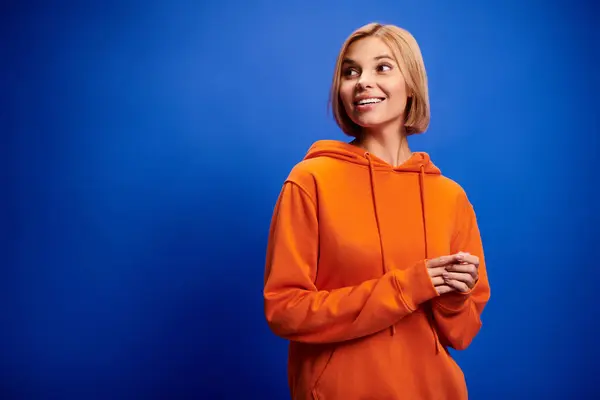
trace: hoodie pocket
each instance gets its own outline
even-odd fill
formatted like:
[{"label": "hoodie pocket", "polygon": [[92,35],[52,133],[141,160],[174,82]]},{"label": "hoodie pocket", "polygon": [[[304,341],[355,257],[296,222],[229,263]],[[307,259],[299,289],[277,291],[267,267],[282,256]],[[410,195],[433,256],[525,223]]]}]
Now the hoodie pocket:
[{"label": "hoodie pocket", "polygon": [[[456,367],[451,359],[440,347],[440,339],[427,317],[427,312],[419,311],[407,316],[397,323],[395,335],[386,329],[374,335],[338,344],[329,355],[327,361],[323,360],[317,376],[311,388],[312,400],[327,400],[342,399],[346,400],[361,399],[396,400],[402,395],[406,398],[435,398],[433,391],[443,391],[443,398],[454,398],[445,394],[462,392],[463,379],[456,372]],[[462,395],[457,395],[455,399],[462,399]]]},{"label": "hoodie pocket", "polygon": [[330,368],[335,354],[336,352],[336,348],[333,348],[329,353],[329,355],[321,372],[317,377],[311,391],[313,399],[316,400],[322,400],[322,397],[319,396],[318,391],[317,389],[323,377]]},{"label": "hoodie pocket", "polygon": [[394,395],[396,391],[394,379],[390,377],[389,367],[394,365],[393,358],[394,337],[390,336],[390,331],[387,329],[382,332],[366,338],[340,344],[333,349],[322,371],[316,380],[311,390],[312,400],[321,400],[371,398],[381,400],[396,399]]},{"label": "hoodie pocket", "polygon": [[429,328],[431,334],[433,338],[433,341],[435,348],[437,354],[441,351],[445,351],[447,353],[448,351],[445,345],[443,344],[438,332],[435,320],[432,312],[430,308],[419,307],[415,312],[416,315],[421,315],[423,319],[427,321]]}]

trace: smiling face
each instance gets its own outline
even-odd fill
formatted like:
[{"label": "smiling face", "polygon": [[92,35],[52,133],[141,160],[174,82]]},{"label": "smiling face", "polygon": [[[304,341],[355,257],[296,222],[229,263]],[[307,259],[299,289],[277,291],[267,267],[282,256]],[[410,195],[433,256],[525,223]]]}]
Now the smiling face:
[{"label": "smiling face", "polygon": [[[430,122],[430,113],[427,77],[422,55],[418,44],[410,32],[397,26],[369,23],[354,31],[344,42],[336,60],[329,100],[335,120],[345,134],[358,138],[369,132],[398,131],[402,130],[407,135],[425,132]],[[356,103],[357,100],[364,100],[370,97],[373,104]]]},{"label": "smiling face", "polygon": [[390,49],[381,38],[372,36],[362,38],[352,43],[348,48],[342,64],[339,91],[340,100],[349,118],[357,125],[366,130],[378,130],[394,126],[400,130],[404,123],[407,100],[407,86],[399,66]]}]

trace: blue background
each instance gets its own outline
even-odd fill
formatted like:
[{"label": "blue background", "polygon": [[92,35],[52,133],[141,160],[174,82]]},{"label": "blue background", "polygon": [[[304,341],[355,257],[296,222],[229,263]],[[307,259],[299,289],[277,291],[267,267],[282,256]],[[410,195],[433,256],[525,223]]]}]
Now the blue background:
[{"label": "blue background", "polygon": [[345,139],[326,110],[328,91],[337,51],[350,32],[369,21],[391,22],[411,30],[421,45],[430,79],[432,122],[428,133],[411,139],[412,150],[426,150],[444,173],[465,187],[480,219],[493,297],[484,315],[484,328],[468,350],[455,354],[467,377],[472,399],[590,398],[599,392],[595,372],[599,355],[594,303],[598,280],[597,243],[599,219],[595,167],[600,126],[598,116],[598,6],[589,1],[398,2],[394,1],[295,2],[225,0],[211,3],[139,1],[36,4],[17,2],[3,4],[1,31],[3,176],[2,275],[0,282],[0,398],[9,399],[249,398],[252,394],[269,399],[287,398],[286,343],[271,334],[264,320],[261,295],[266,242],[271,213],[282,182],[315,139]]}]

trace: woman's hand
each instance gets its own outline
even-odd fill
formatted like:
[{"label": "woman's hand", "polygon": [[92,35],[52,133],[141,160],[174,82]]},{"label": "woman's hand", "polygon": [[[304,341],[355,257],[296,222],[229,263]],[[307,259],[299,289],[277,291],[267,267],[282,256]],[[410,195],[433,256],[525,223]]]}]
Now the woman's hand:
[{"label": "woman's hand", "polygon": [[458,253],[457,255],[452,255],[444,256],[433,259],[427,261],[427,266],[430,278],[434,287],[440,295],[443,294],[448,293],[456,289],[447,282],[444,278],[444,274],[447,273],[447,268],[448,268],[460,262]]},{"label": "woman's hand", "polygon": [[461,252],[454,256],[456,262],[450,264],[445,266],[445,271],[441,274],[445,285],[449,286],[450,288],[464,293],[469,291],[474,287],[478,280],[479,257],[467,253],[463,253]]}]

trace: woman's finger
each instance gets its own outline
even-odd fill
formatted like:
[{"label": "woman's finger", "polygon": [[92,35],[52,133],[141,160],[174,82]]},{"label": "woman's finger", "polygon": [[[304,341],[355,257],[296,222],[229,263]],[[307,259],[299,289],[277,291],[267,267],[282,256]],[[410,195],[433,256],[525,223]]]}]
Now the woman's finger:
[{"label": "woman's finger", "polygon": [[462,253],[458,253],[457,258],[459,262],[465,262],[463,263],[473,264],[477,266],[479,265],[479,259],[477,256],[469,254],[470,253],[464,253],[460,252]]},{"label": "woman's finger", "polygon": [[454,289],[448,285],[442,285],[440,286],[436,286],[436,288],[437,292],[441,295],[444,294],[449,293],[455,290],[456,289]]},{"label": "woman's finger", "polygon": [[440,275],[441,276],[434,277],[431,279],[434,286],[438,286],[446,284],[445,283],[444,278]]},{"label": "woman's finger", "polygon": [[449,278],[445,280],[445,283],[452,288],[453,288],[458,291],[463,292],[468,292],[470,289],[467,285],[466,283],[456,280]]},{"label": "woman's finger", "polygon": [[446,273],[446,268],[442,267],[437,267],[439,268],[430,268],[429,267],[428,272],[431,278],[432,277],[441,276],[445,271]]},{"label": "woman's finger", "polygon": [[469,288],[473,287],[476,281],[476,280],[471,274],[467,273],[452,272],[448,272],[443,275],[443,276],[445,280],[451,279],[452,280],[456,280],[465,283]]},{"label": "woman's finger", "polygon": [[445,269],[450,272],[467,273],[469,274],[476,280],[478,276],[478,269],[476,265],[470,264],[455,264],[450,266],[449,266]]},{"label": "woman's finger", "polygon": [[434,268],[443,267],[453,263],[457,262],[458,255],[446,255],[448,256],[443,256],[433,259],[427,261],[427,267],[430,268]]}]

